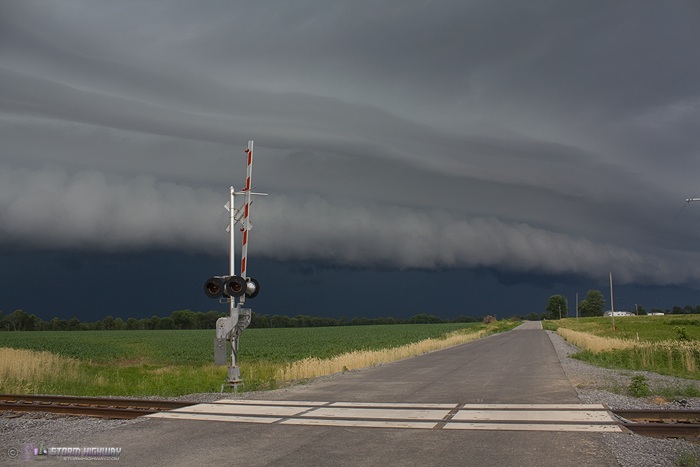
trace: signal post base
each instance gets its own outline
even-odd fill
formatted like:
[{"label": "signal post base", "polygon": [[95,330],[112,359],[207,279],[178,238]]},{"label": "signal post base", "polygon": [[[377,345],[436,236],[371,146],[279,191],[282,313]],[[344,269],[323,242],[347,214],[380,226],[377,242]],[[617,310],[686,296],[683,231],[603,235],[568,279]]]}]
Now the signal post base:
[{"label": "signal post base", "polygon": [[223,393],[225,385],[227,385],[234,390],[234,393],[237,393],[237,389],[239,385],[243,382],[240,377],[240,367],[236,365],[234,366],[228,366],[228,381],[221,386],[221,392]]}]

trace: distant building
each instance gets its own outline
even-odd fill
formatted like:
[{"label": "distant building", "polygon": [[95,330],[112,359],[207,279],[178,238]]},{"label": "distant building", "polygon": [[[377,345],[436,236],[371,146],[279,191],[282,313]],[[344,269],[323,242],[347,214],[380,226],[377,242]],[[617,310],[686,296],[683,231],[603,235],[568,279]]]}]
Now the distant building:
[{"label": "distant building", "polygon": [[614,317],[622,316],[635,316],[635,314],[631,312],[625,311],[605,311],[603,316],[606,317],[616,316]]},{"label": "distant building", "polygon": [[662,312],[651,312],[646,315],[650,316],[662,316],[666,315]]}]

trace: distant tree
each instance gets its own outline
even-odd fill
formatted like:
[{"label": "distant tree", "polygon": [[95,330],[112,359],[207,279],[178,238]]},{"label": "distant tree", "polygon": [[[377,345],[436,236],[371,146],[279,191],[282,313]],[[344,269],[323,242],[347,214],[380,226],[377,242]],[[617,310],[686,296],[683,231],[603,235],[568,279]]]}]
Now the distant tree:
[{"label": "distant tree", "polygon": [[395,318],[391,317],[382,317],[376,319],[376,324],[398,324],[399,320]]},{"label": "distant tree", "polygon": [[143,325],[144,329],[151,330],[155,330],[160,329],[160,324],[161,318],[158,318],[160,317],[154,315],[150,318],[142,320],[144,323]]},{"label": "distant tree", "polygon": [[411,324],[426,324],[441,323],[442,321],[441,319],[433,315],[422,313],[423,314],[418,314],[411,317],[408,322]]},{"label": "distant tree", "polygon": [[532,312],[525,317],[526,320],[535,321],[540,320],[540,316],[536,313],[534,312]]},{"label": "distant tree", "polygon": [[172,312],[170,317],[173,322],[174,329],[195,329],[198,324],[198,320],[195,314],[191,310],[187,309],[188,310],[179,310]]},{"label": "distant tree", "polygon": [[562,295],[559,294],[550,296],[545,311],[545,315],[547,319],[558,319],[567,317],[568,313],[568,304],[566,298]]},{"label": "distant tree", "polygon": [[458,317],[453,320],[453,322],[458,323],[473,322],[477,322],[478,318],[470,316],[460,315]]},{"label": "distant tree", "polygon": [[272,315],[271,320],[271,326],[272,328],[276,328],[287,327],[288,317],[283,315]]},{"label": "distant tree", "polygon": [[80,330],[81,324],[81,323],[78,318],[74,317],[72,317],[68,322],[68,324],[67,329],[72,331],[79,330]]},{"label": "distant tree", "polygon": [[128,330],[136,330],[140,329],[139,322],[140,321],[132,317],[131,317],[129,318],[128,318],[125,324],[125,329]]},{"label": "distant tree", "polygon": [[51,321],[49,327],[50,330],[57,331],[63,331],[68,329],[68,321],[54,317]]},{"label": "distant tree", "polygon": [[102,321],[102,329],[107,330],[114,330],[115,326],[115,318],[111,315],[107,315]]},{"label": "distant tree", "polygon": [[171,329],[175,329],[175,325],[174,320],[170,317],[166,317],[159,320],[159,325],[157,329],[162,329],[166,330]]},{"label": "distant tree", "polygon": [[641,315],[646,315],[648,314],[644,307],[640,305],[636,305],[636,314]]},{"label": "distant tree", "polygon": [[20,309],[19,308],[5,318],[8,324],[8,329],[14,331],[24,331],[37,330],[40,321],[34,314],[30,314]]},{"label": "distant tree", "polygon": [[118,317],[114,319],[112,330],[124,330],[125,328],[125,324],[124,320],[120,317]]},{"label": "distant tree", "polygon": [[309,316],[303,315],[297,315],[295,318],[297,322],[299,327],[310,327],[314,326],[313,318]]},{"label": "distant tree", "polygon": [[589,290],[587,293],[586,298],[579,303],[579,310],[580,316],[584,317],[603,316],[606,301],[602,293],[598,290]]}]

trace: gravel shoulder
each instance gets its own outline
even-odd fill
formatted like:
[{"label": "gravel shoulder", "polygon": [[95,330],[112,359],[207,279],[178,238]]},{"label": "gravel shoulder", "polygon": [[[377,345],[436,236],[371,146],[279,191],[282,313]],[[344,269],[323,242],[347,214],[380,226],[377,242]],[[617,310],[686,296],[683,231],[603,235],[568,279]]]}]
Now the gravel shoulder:
[{"label": "gravel shoulder", "polygon": [[[564,370],[583,403],[602,403],[613,409],[629,409],[658,408],[700,410],[700,398],[690,398],[683,401],[669,401],[658,397],[636,398],[618,394],[628,387],[633,376],[643,374],[652,391],[667,387],[695,385],[700,389],[700,382],[664,376],[646,372],[637,372],[599,368],[569,357],[579,350],[565,341],[555,333],[547,331]],[[49,414],[3,412],[0,418],[0,465],[20,465],[23,457],[27,455],[24,450],[42,443],[46,446],[71,446],[78,440],[94,433],[142,422],[139,420],[105,420],[87,417],[62,416]],[[700,445],[674,440],[655,439],[634,434],[603,434],[604,441],[622,467],[669,466],[700,466]],[[231,397],[230,393],[205,393],[183,396],[176,399],[200,402],[208,402]],[[270,391],[261,394],[245,393],[245,398],[270,397]],[[13,449],[18,450],[19,455],[15,458]]]}]

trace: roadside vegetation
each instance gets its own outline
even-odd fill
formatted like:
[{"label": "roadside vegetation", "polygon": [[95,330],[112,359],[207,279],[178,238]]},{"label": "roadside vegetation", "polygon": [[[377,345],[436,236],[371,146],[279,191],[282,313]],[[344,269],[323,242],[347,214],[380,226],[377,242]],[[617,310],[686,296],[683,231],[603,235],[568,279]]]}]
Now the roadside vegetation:
[{"label": "roadside vegetation", "polygon": [[[113,331],[20,331],[4,333],[0,350],[0,393],[137,396],[175,396],[199,392],[218,392],[227,378],[227,367],[213,365],[213,333],[209,330],[136,330],[131,332]],[[515,321],[497,321],[489,323],[455,323],[349,326],[308,328],[247,329],[241,337],[238,361],[244,382],[240,390],[272,389],[301,380],[378,364],[412,356],[469,341],[494,333],[509,330],[521,323]]]},{"label": "roadside vegetation", "polygon": [[[660,374],[695,380],[700,379],[700,315],[674,315],[663,316],[616,317],[614,330],[610,318],[572,318],[543,322],[545,329],[554,330],[569,342],[582,350],[572,357],[603,367],[639,371],[644,370]],[[643,393],[643,385],[638,381],[634,392]]]}]

